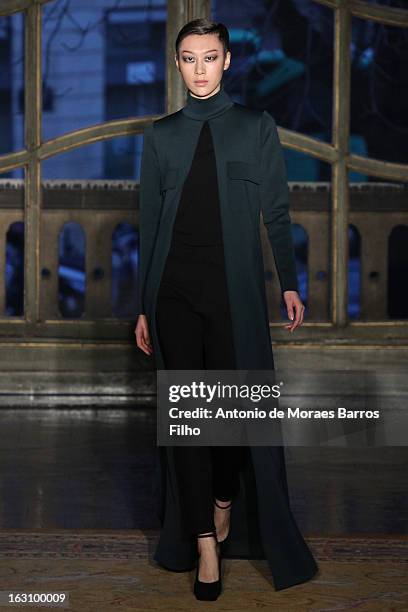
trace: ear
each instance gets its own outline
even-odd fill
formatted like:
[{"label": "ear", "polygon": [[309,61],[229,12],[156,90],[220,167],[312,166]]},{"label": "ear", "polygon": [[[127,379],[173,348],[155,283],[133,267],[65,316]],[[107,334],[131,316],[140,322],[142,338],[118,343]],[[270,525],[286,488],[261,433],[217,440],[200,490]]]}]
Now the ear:
[{"label": "ear", "polygon": [[179,66],[178,57],[176,53],[174,57],[177,68],[179,69]]},{"label": "ear", "polygon": [[229,68],[231,59],[231,52],[229,51],[227,51],[224,63],[224,70],[227,70]]}]

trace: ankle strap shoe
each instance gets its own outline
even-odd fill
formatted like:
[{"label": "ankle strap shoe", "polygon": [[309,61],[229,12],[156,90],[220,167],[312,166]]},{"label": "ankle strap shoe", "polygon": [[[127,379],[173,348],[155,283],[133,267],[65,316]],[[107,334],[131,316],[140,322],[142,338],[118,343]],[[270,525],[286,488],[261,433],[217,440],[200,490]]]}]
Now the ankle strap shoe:
[{"label": "ankle strap shoe", "polygon": [[230,508],[232,506],[232,502],[231,500],[227,506],[221,506],[218,504],[216,499],[214,497],[214,503],[218,508],[223,509],[225,510]]},{"label": "ankle strap shoe", "polygon": [[[222,591],[221,574],[221,559],[218,551],[218,547],[217,545],[218,561],[218,565],[219,577],[217,581],[209,582],[203,582],[198,579],[199,571],[199,560],[201,556],[199,552],[196,573],[194,585],[194,593],[197,600],[212,601],[217,599]],[[210,533],[197,535],[198,538],[205,537],[214,537],[217,543],[216,531],[211,531]]]},{"label": "ankle strap shoe", "polygon": [[[217,540],[220,550],[220,556],[222,559],[225,553],[225,549],[229,538],[230,531],[228,531],[227,536],[222,540]],[[230,509],[232,505],[232,501],[231,500],[227,506],[220,506],[217,502],[216,498],[214,498],[214,504],[219,508],[223,510],[225,510]]]}]

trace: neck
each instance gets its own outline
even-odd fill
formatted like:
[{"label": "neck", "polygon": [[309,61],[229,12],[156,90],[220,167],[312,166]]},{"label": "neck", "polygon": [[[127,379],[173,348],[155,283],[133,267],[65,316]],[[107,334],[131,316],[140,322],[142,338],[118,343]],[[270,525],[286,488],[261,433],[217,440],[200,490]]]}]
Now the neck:
[{"label": "neck", "polygon": [[188,90],[186,101],[186,106],[182,108],[183,114],[192,119],[203,121],[220,115],[233,106],[233,102],[221,85],[220,91],[207,98],[194,98]]}]

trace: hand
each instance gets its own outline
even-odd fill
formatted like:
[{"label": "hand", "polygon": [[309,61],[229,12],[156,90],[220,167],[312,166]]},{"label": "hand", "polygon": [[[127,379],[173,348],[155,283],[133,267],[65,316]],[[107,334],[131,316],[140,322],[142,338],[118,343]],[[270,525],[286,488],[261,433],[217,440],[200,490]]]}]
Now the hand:
[{"label": "hand", "polygon": [[[303,304],[297,291],[287,290],[283,294],[287,309],[288,317],[293,323],[285,324],[284,326],[288,331],[293,332],[296,328],[302,324],[305,307]],[[294,319],[294,309],[296,315]]]},{"label": "hand", "polygon": [[150,356],[153,352],[151,345],[146,315],[140,313],[138,320],[135,330],[136,342],[138,347],[144,352]]}]

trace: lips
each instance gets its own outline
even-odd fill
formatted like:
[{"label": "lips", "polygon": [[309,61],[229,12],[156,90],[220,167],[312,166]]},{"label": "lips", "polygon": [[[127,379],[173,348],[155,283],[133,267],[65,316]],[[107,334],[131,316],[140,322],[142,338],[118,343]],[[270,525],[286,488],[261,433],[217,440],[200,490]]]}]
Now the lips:
[{"label": "lips", "polygon": [[195,84],[205,84],[209,82],[205,80],[204,81],[202,80],[200,81],[195,81]]}]

